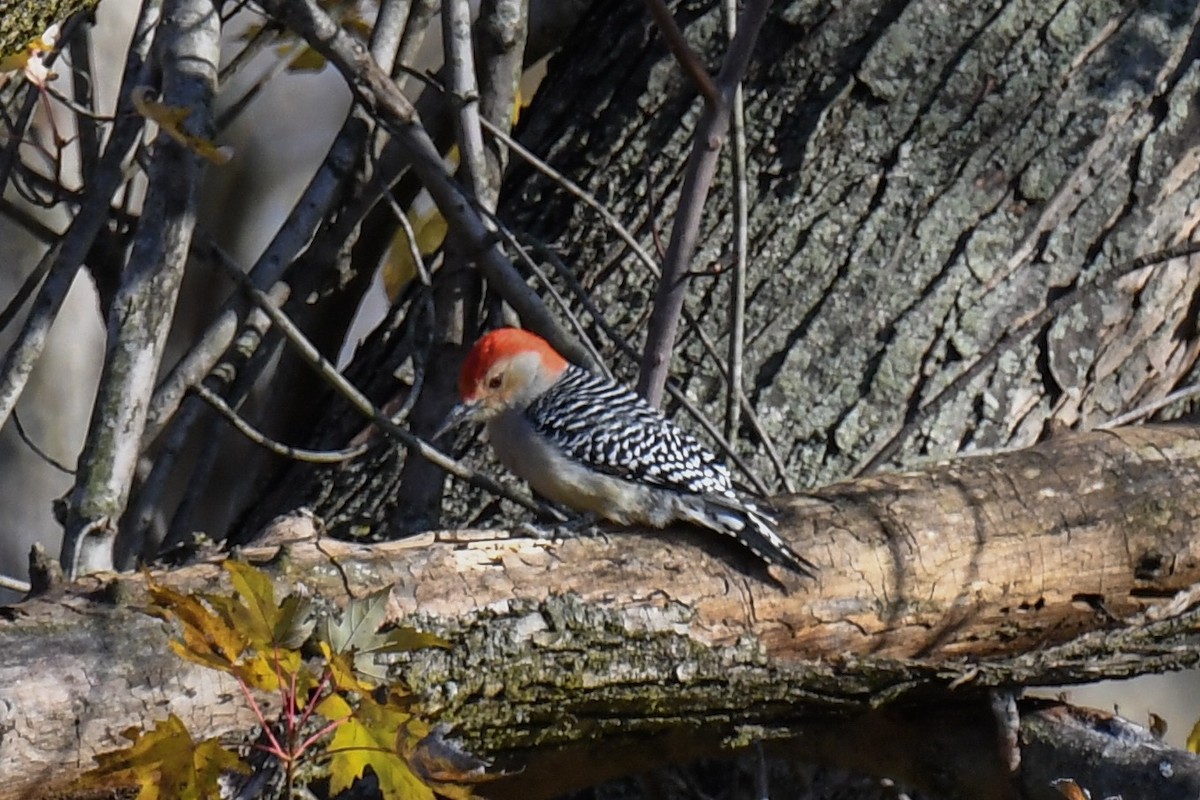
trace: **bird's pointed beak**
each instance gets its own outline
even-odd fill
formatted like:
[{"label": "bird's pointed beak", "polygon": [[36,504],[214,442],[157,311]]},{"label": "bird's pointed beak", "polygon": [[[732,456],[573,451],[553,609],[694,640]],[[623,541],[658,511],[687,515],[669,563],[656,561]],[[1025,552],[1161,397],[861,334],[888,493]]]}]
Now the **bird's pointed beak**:
[{"label": "bird's pointed beak", "polygon": [[433,441],[440,439],[445,434],[461,425],[474,419],[479,409],[478,403],[461,402],[453,407],[434,434]]}]

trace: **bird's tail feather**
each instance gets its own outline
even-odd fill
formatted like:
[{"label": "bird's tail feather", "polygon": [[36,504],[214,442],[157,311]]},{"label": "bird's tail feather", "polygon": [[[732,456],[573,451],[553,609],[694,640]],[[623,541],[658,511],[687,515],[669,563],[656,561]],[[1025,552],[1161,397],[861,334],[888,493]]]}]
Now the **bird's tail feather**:
[{"label": "bird's tail feather", "polygon": [[791,548],[775,530],[775,521],[756,507],[743,501],[727,501],[723,498],[709,498],[706,504],[707,518],[694,520],[700,524],[733,537],[765,562],[785,567],[803,576],[815,578],[819,568]]}]

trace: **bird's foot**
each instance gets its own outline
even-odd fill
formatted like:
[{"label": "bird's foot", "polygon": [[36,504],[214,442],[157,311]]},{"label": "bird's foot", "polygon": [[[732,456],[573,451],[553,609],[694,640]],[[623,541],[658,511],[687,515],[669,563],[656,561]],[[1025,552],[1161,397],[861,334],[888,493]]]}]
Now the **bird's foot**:
[{"label": "bird's foot", "polygon": [[599,520],[596,516],[588,514],[575,517],[564,522],[546,526],[525,522],[518,524],[514,530],[522,535],[541,540],[555,541],[584,536],[599,536],[608,541],[607,533],[600,527]]}]

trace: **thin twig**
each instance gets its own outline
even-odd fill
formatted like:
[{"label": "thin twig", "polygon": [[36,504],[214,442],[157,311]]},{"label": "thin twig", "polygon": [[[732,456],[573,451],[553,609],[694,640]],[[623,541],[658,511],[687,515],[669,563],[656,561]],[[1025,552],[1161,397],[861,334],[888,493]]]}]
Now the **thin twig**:
[{"label": "thin twig", "polygon": [[[10,173],[19,160],[19,146],[25,142],[24,133],[29,125],[42,88],[30,83],[23,87],[26,93],[22,107],[12,128],[11,140],[0,156],[0,191],[8,185]],[[59,37],[62,42],[69,42],[76,38],[85,22],[87,15],[80,14],[71,18]],[[45,54],[44,61],[47,68],[52,67],[62,51],[56,48]]]},{"label": "thin twig", "polygon": [[[149,475],[142,480],[131,504],[132,511],[127,515],[135,539],[146,541],[145,552],[159,552],[160,548],[180,543],[183,539],[166,538],[163,542],[156,544],[149,539],[155,533],[152,524],[160,508],[161,499],[174,473],[175,466],[192,436],[193,429],[200,419],[205,405],[195,398],[190,398],[170,419],[163,434],[157,437],[155,457]],[[241,372],[241,366],[269,329],[269,318],[251,304],[241,330],[219,365],[207,378],[218,391],[231,383]],[[277,282],[266,296],[276,306],[282,305],[289,296],[289,286]],[[179,504],[184,505],[193,495],[190,490]],[[142,438],[144,446],[150,437],[146,435]]]},{"label": "thin twig", "polygon": [[686,291],[684,276],[688,270],[697,245],[703,208],[716,173],[721,146],[730,126],[729,106],[735,88],[744,77],[755,42],[770,5],[770,0],[748,0],[737,25],[737,32],[729,46],[716,81],[719,92],[716,98],[708,98],[694,137],[694,143],[685,170],[670,240],[651,315],[638,383],[638,390],[653,406],[661,403]]},{"label": "thin twig", "polygon": [[1095,426],[1095,430],[1108,430],[1135,422],[1148,416],[1172,404],[1195,397],[1200,395],[1200,385],[1193,385],[1175,391],[1163,397],[1145,404],[1099,425]]},{"label": "thin twig", "polygon": [[[466,201],[484,210],[495,206],[500,183],[487,168],[487,158],[479,122],[480,111],[469,0],[442,0],[441,11],[444,66],[442,70],[450,87],[448,108],[438,116],[453,123],[453,137],[457,144],[458,179]],[[471,248],[462,243],[449,225],[443,248],[443,264],[431,281],[432,321],[429,331],[431,352],[444,353],[450,360],[441,374],[448,375],[457,369],[464,345],[472,339],[477,328],[478,301],[482,294],[482,279]],[[407,458],[402,466],[396,515],[435,516],[440,509],[446,475],[441,469],[425,459]],[[435,433],[458,399],[453,380],[425,380],[413,406],[410,422],[413,434],[426,437]]]},{"label": "thin twig", "polygon": [[724,104],[721,93],[697,55],[688,43],[670,11],[663,0],[645,0],[648,8],[668,47],[683,70],[709,104],[716,105]]},{"label": "thin twig", "polygon": [[115,121],[114,116],[97,112],[86,106],[79,103],[53,86],[47,86],[45,90],[46,94],[71,111],[73,115],[86,119],[93,123],[111,123]]},{"label": "thin twig", "polygon": [[18,413],[14,409],[12,417],[18,436],[29,449],[49,466],[67,475],[74,475],[76,472],[51,456],[32,440],[20,420]]},{"label": "thin twig", "polygon": [[383,197],[392,209],[396,219],[403,231],[415,272],[423,285],[427,286],[431,285],[431,277],[420,249],[416,233],[406,212],[399,206],[391,192],[386,192]]},{"label": "thin twig", "polygon": [[[740,396],[743,388],[743,370],[748,252],[748,214],[747,157],[743,87],[739,80],[733,95],[731,114],[733,199],[734,213],[734,261],[732,267],[732,293],[729,316],[728,377],[726,404],[725,434],[730,443],[735,441],[740,424]],[[736,34],[737,18],[737,0],[725,0],[724,9],[728,35],[731,41]]]},{"label": "thin twig", "polygon": [[67,43],[71,60],[71,74],[73,101],[72,108],[76,110],[76,124],[81,175],[92,174],[100,154],[99,136],[97,129],[98,118],[92,86],[93,74],[90,55],[89,36],[90,27],[82,25]]},{"label": "thin twig", "polygon": [[60,241],[63,234],[41,221],[24,207],[0,196],[0,213],[17,224],[43,244],[50,245]]},{"label": "thin twig", "polygon": [[29,582],[24,581],[4,575],[0,575],[0,589],[6,589],[24,594],[28,594],[33,589]]},{"label": "thin twig", "polygon": [[215,122],[214,129],[217,134],[224,132],[232,125],[269,84],[288,70],[292,62],[286,57],[277,59],[266,72],[261,75],[243,91],[241,95],[222,109]]},{"label": "thin twig", "polygon": [[220,397],[202,384],[198,384],[190,389],[201,398],[230,423],[235,429],[249,440],[275,454],[301,462],[322,464],[341,463],[363,455],[369,446],[365,443],[341,450],[327,451],[320,451],[294,447],[280,443],[268,437],[245,420]]},{"label": "thin twig", "polygon": [[52,247],[44,253],[38,264],[26,277],[17,291],[6,305],[0,312],[0,332],[10,325],[26,302],[41,283],[50,270],[52,264],[56,258],[60,249],[57,245]]},{"label": "thin twig", "polygon": [[253,58],[275,43],[280,37],[280,31],[278,27],[267,24],[263,24],[258,27],[243,47],[238,50],[221,69],[219,76],[219,81],[222,86],[227,85],[232,78],[243,68],[252,62]]},{"label": "thin twig", "polygon": [[556,183],[596,212],[601,218],[631,250],[640,262],[656,276],[661,274],[658,264],[639,242],[629,229],[602,203],[592,194],[520,144],[505,131],[501,130],[484,119],[483,126],[490,134],[505,144],[511,151],[519,156],[528,164]]},{"label": "thin twig", "polygon": [[[754,407],[739,386],[737,393],[738,401],[757,438],[761,441],[783,484],[786,491],[795,493],[794,484],[781,457]],[[683,309],[684,320],[689,324],[689,331],[694,331],[709,357],[717,363],[716,375],[723,381],[727,380],[728,370],[719,357],[716,345],[700,323],[687,309]],[[761,486],[761,482],[750,476],[756,486]],[[731,449],[731,459],[735,457]],[[766,489],[760,489],[765,495]]]},{"label": "thin twig", "polygon": [[443,453],[399,426],[338,372],[335,366],[327,360],[283,312],[274,307],[267,296],[252,283],[226,254],[215,246],[211,246],[212,259],[269,318],[274,326],[286,339],[301,358],[356,409],[407,448],[467,483],[509,500],[535,512],[560,519],[562,515],[548,506],[511,490]]}]

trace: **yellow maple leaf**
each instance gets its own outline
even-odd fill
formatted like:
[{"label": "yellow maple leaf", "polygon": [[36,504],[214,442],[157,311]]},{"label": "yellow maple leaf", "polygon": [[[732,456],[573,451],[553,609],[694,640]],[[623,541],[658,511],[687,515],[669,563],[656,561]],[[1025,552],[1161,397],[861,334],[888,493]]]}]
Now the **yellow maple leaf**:
[{"label": "yellow maple leaf", "polygon": [[369,695],[363,696],[357,707],[349,715],[350,707],[344,699],[331,700],[328,706],[318,705],[317,710],[328,719],[345,719],[337,729],[327,749],[330,759],[330,793],[334,795],[348,787],[370,766],[378,780],[380,791],[385,800],[433,800],[434,792],[410,767],[400,745],[408,736],[410,727],[425,732],[426,726],[406,710],[407,697],[401,693],[390,691],[382,703]]},{"label": "yellow maple leaf", "polygon": [[222,773],[233,771],[246,773],[250,770],[235,754],[223,748],[215,738],[195,743],[181,720],[173,714],[146,733],[134,727],[122,732],[132,743],[128,748],[95,756],[97,767],[82,776],[79,782],[80,788],[99,788],[110,784],[113,779],[135,783],[139,786],[138,800],[207,800],[220,797],[219,779]]},{"label": "yellow maple leaf", "polygon": [[226,164],[233,157],[233,148],[226,146],[219,146],[209,139],[186,132],[182,126],[192,113],[192,108],[164,104],[151,99],[151,91],[148,87],[140,86],[133,90],[131,97],[135,108],[141,116],[157,124],[160,130],[186,148],[216,165],[220,166]]},{"label": "yellow maple leaf", "polygon": [[1193,726],[1186,740],[1185,745],[1186,749],[1192,753],[1200,753],[1200,719]]},{"label": "yellow maple leaf", "polygon": [[366,694],[374,688],[373,684],[361,678],[356,674],[354,654],[348,651],[344,652],[334,652],[329,644],[324,641],[320,641],[319,646],[329,669],[333,685],[340,691],[351,691],[361,694]]},{"label": "yellow maple leaf", "polygon": [[157,616],[178,621],[182,638],[168,643],[172,650],[184,659],[236,675],[250,686],[269,691],[279,689],[281,676],[304,697],[317,681],[304,665],[298,649],[311,633],[313,622],[310,617],[308,600],[291,594],[276,605],[272,582],[265,573],[247,564],[228,559],[223,565],[230,574],[236,595],[185,595],[156,584],[147,574],[147,584],[153,603],[149,610]]},{"label": "yellow maple leaf", "polygon": [[207,608],[197,597],[176,592],[168,588],[155,584],[147,577],[148,589],[154,604],[148,609],[158,617],[173,618],[179,622],[183,641],[173,640],[169,643],[172,650],[185,659],[224,671],[231,671],[249,643],[225,618]]},{"label": "yellow maple leaf", "polygon": [[344,719],[353,715],[353,710],[348,701],[341,695],[335,693],[325,696],[314,708],[315,712],[331,722]]},{"label": "yellow maple leaf", "polygon": [[320,72],[326,67],[327,62],[324,56],[313,48],[305,46],[289,61],[287,72]]}]

